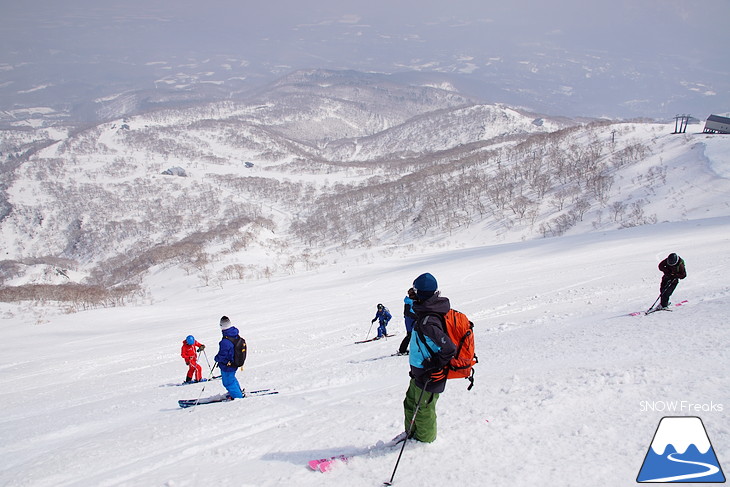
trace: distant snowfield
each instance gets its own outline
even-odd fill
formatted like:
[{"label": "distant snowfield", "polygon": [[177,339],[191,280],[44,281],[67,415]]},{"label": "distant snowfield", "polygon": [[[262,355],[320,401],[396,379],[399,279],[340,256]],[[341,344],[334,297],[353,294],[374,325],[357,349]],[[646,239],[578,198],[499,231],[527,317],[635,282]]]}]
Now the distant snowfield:
[{"label": "distant snowfield", "polygon": [[719,176],[730,180],[730,137],[714,136],[706,142],[705,155],[711,162],[711,166],[714,172]]},{"label": "distant snowfield", "polygon": [[[408,383],[407,357],[391,357],[403,336],[402,299],[413,279],[422,272],[434,273],[445,296],[475,322],[479,362],[474,390],[466,392],[466,381],[451,380],[438,403],[439,438],[432,445],[408,443],[393,485],[608,486],[633,485],[661,416],[701,416],[721,465],[730,465],[730,329],[727,318],[730,301],[730,216],[533,241],[383,258],[364,263],[344,260],[310,273],[215,288],[200,287],[197,278],[162,273],[148,279],[154,295],[153,305],[89,311],[65,316],[41,307],[0,305],[3,358],[0,368],[0,395],[3,406],[0,421],[0,484],[12,486],[376,486],[390,478],[398,451],[366,450],[380,440],[388,440],[403,430],[402,400]],[[181,410],[176,400],[223,393],[221,382],[180,387],[168,386],[183,380],[186,368],[179,354],[181,342],[188,333],[207,345],[207,358],[213,360],[220,334],[217,322],[222,314],[228,315],[249,342],[249,359],[239,379],[246,389],[276,388],[281,394]],[[673,299],[690,301],[674,311],[631,317],[627,313],[647,309],[657,296],[660,277],[656,264],[670,252],[678,252],[687,262],[688,278],[680,283]],[[357,345],[353,343],[373,334],[369,324],[380,301],[395,315],[389,330],[398,334],[389,340]],[[308,470],[307,460],[344,453],[360,455],[324,474]],[[660,411],[673,401],[685,401],[700,410]]]}]

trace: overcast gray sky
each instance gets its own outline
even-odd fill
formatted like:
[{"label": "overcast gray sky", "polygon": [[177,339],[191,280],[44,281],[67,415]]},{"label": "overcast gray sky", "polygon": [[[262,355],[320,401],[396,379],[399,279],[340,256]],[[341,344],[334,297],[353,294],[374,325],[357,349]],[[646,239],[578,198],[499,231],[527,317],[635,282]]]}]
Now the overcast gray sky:
[{"label": "overcast gray sky", "polygon": [[387,36],[424,42],[443,42],[443,50],[464,49],[484,39],[500,40],[503,49],[530,42],[565,43],[580,43],[592,49],[634,48],[647,53],[687,49],[688,44],[695,44],[697,53],[707,50],[706,45],[721,40],[721,33],[726,33],[730,12],[730,2],[718,1],[701,4],[675,0],[617,0],[609,1],[573,0],[498,0],[453,0],[449,2],[422,0],[294,0],[246,1],[224,0],[123,0],[2,0],[0,23],[3,48],[30,45],[40,48],[56,49],[62,47],[98,50],[123,47],[120,43],[135,45],[143,44],[153,49],[186,49],[200,45],[233,52],[243,43],[266,38],[295,40],[329,26],[361,36]]},{"label": "overcast gray sky", "polygon": [[[0,0],[0,77],[22,62],[54,67],[35,71],[38,84],[49,82],[41,77],[73,78],[75,69],[64,70],[64,66],[99,65],[112,61],[138,66],[173,60],[199,62],[207,56],[229,56],[235,68],[262,72],[302,68],[346,68],[389,72],[412,69],[454,72],[492,79],[523,68],[535,86],[517,86],[516,90],[539,90],[541,82],[556,85],[551,89],[577,93],[581,82],[620,67],[622,80],[652,75],[654,84],[664,76],[674,79],[687,70],[697,72],[683,75],[693,91],[706,89],[706,96],[720,96],[721,80],[730,74],[730,58],[726,49],[730,1],[722,0],[702,3],[673,0],[499,0],[314,0],[242,0],[21,0]],[[131,69],[118,76],[141,76],[145,74]],[[112,77],[119,68],[105,67]],[[32,84],[31,73],[22,79]]]}]

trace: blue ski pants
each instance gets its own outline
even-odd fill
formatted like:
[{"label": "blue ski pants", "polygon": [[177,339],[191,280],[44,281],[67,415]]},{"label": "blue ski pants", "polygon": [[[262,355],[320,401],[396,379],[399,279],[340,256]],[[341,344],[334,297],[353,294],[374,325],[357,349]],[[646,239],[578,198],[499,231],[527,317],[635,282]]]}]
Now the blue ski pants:
[{"label": "blue ski pants", "polygon": [[232,398],[243,398],[242,391],[239,383],[235,375],[236,371],[235,369],[232,371],[228,371],[221,369],[221,377],[223,385],[227,390],[229,394]]}]

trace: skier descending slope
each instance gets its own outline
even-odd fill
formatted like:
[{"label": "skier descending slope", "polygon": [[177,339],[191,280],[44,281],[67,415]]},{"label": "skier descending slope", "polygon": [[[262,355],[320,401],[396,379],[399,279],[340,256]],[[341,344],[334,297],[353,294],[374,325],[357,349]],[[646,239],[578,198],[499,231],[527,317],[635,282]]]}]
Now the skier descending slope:
[{"label": "skier descending slope", "polygon": [[[676,288],[680,279],[686,278],[687,274],[684,260],[675,253],[670,253],[667,258],[661,261],[658,267],[663,274],[660,286],[660,294],[652,305],[645,313],[647,315],[659,311],[672,311],[669,308],[669,299]],[[686,300],[676,304],[677,307],[687,302]],[[636,316],[640,313],[630,313],[631,316]]]},{"label": "skier descending slope", "polygon": [[389,311],[387,307],[382,304],[377,304],[377,311],[375,317],[371,321],[372,324],[376,321],[379,321],[379,327],[378,327],[376,340],[387,336],[387,326],[392,316]]},{"label": "skier descending slope", "polygon": [[667,258],[660,262],[658,268],[663,274],[660,286],[661,297],[660,308],[667,308],[669,305],[669,299],[676,288],[679,280],[687,277],[686,269],[684,260],[675,253],[670,253]]}]

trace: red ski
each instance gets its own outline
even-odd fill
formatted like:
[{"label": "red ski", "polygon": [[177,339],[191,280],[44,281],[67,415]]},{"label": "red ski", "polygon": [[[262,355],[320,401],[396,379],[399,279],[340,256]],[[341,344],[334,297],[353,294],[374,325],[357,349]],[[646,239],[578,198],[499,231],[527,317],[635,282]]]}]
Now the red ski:
[{"label": "red ski", "polygon": [[[643,314],[646,315],[653,313],[657,311],[672,311],[672,309],[668,308],[652,308],[652,309],[645,311],[640,311],[629,313],[629,316],[638,316]],[[683,300],[683,301],[676,303],[672,305],[676,307],[685,305],[689,301],[687,300]]]}]

